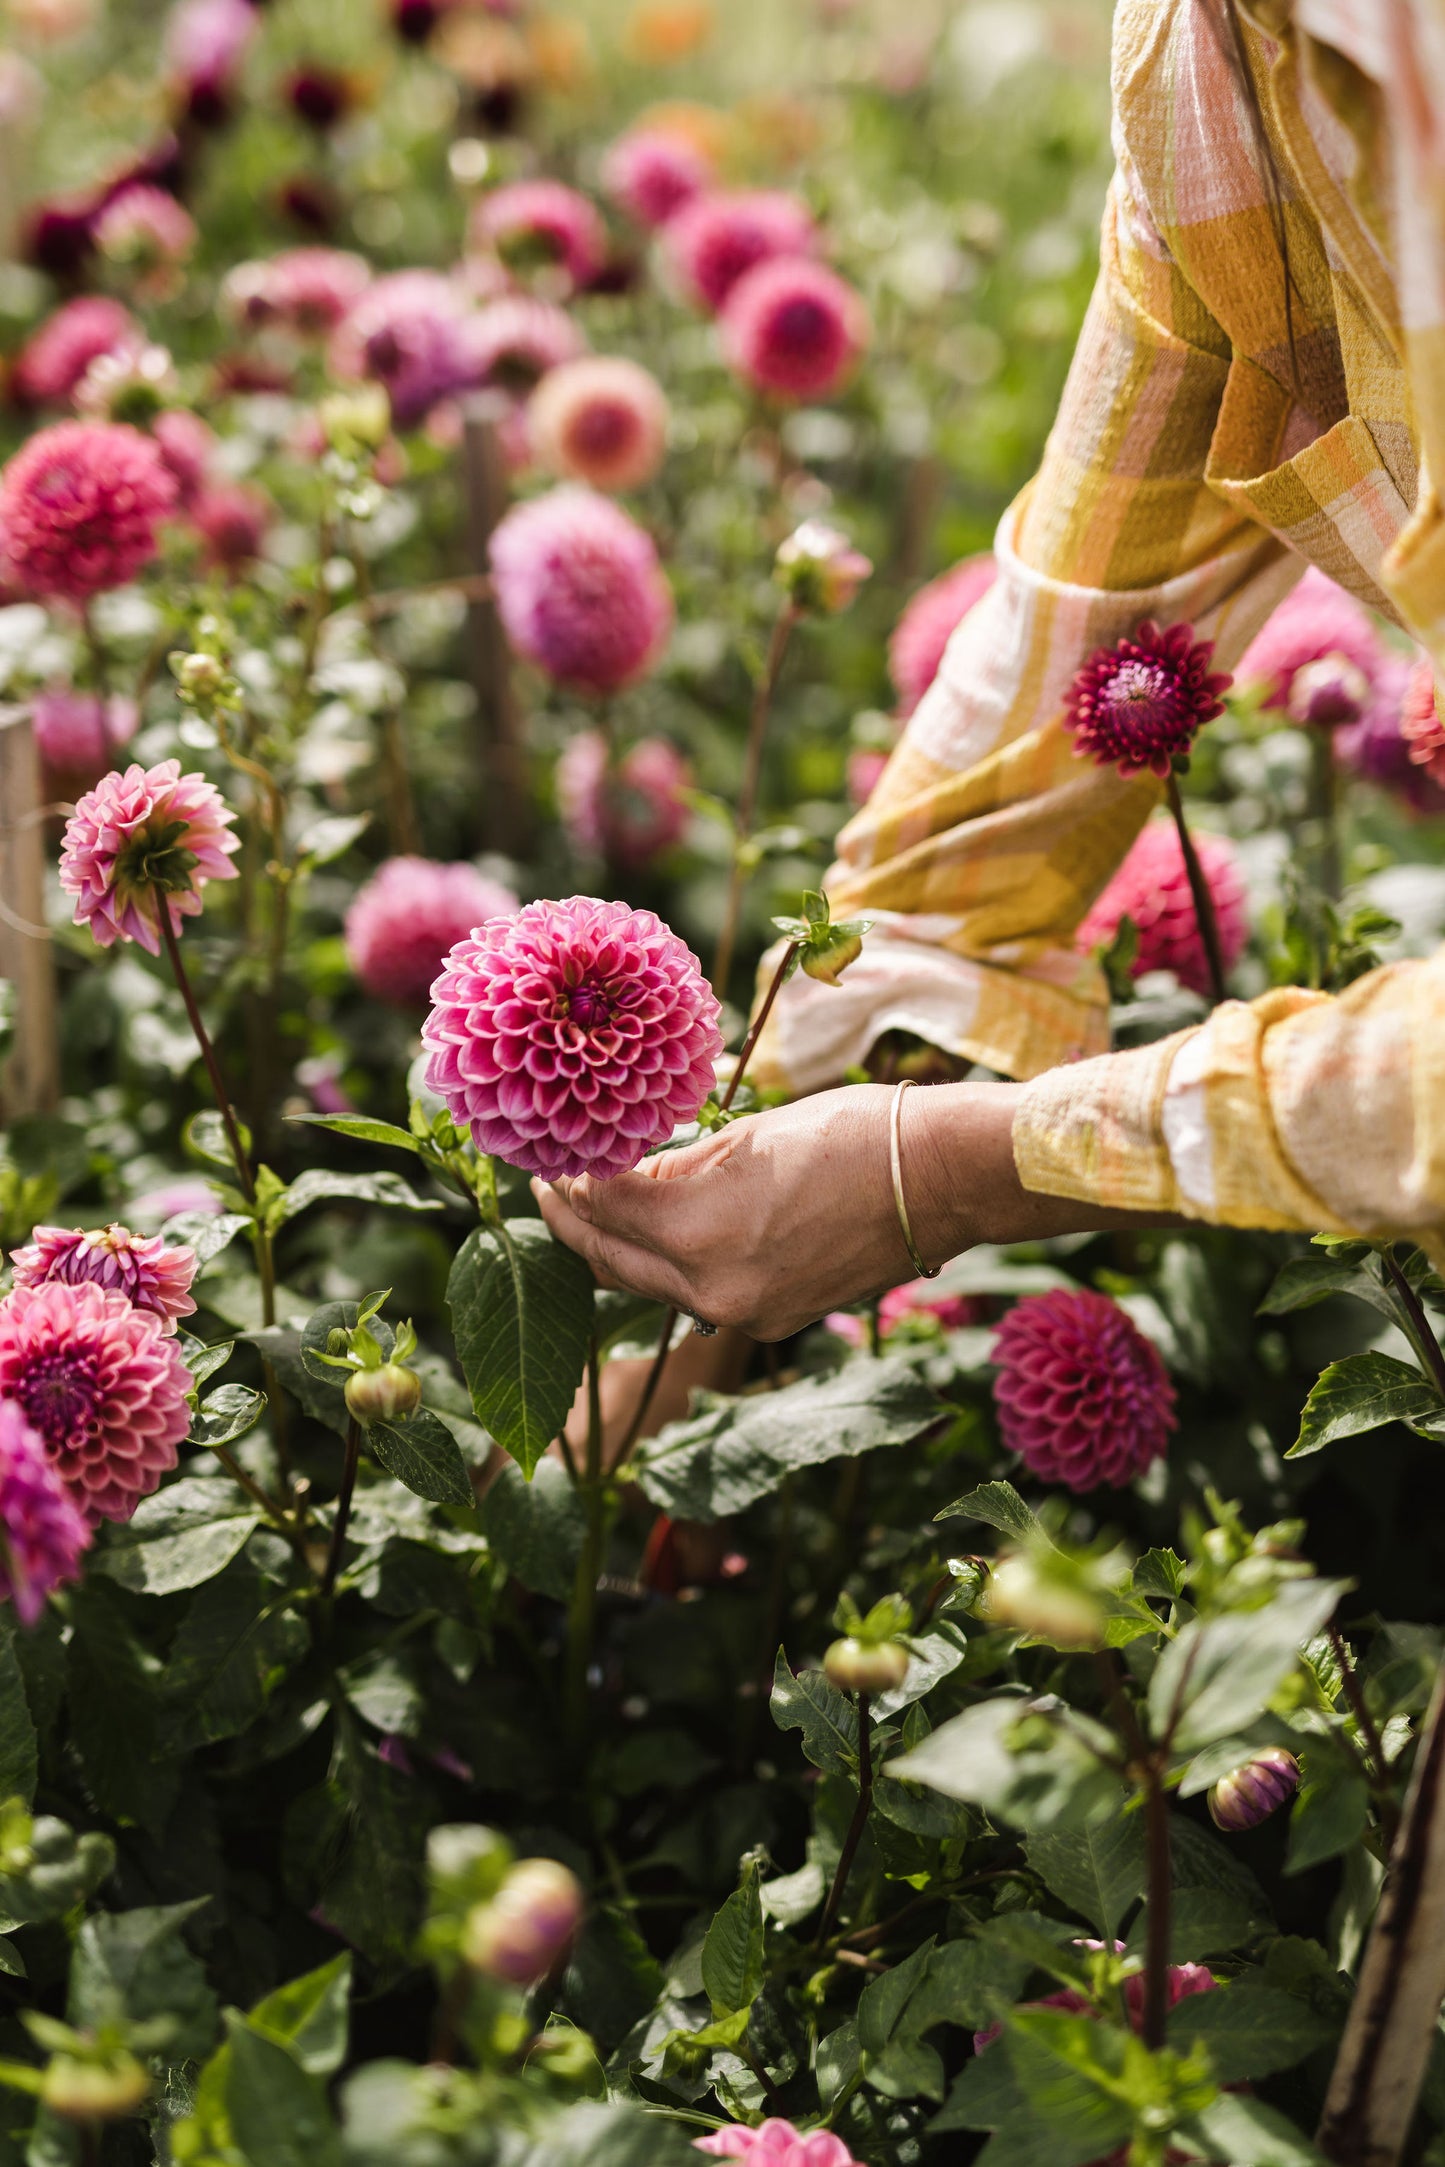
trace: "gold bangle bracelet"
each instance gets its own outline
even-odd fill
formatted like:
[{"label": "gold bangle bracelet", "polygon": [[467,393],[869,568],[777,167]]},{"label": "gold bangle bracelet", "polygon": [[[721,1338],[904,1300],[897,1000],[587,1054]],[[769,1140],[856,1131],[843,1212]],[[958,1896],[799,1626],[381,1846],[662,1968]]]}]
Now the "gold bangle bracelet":
[{"label": "gold bangle bracelet", "polygon": [[922,1261],[913,1236],[904,1193],[901,1154],[901,1112],[904,1095],[916,1080],[909,1078],[896,1083],[890,1114],[890,1161],[894,1201],[899,1225],[909,1256],[918,1276],[929,1279],[937,1277],[942,1268],[942,1264],[930,1268]]}]

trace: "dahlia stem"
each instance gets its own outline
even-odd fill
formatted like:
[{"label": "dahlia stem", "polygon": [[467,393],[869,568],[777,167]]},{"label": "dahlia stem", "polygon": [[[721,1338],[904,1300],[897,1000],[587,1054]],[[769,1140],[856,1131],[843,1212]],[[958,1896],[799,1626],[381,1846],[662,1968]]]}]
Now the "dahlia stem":
[{"label": "dahlia stem", "polygon": [[1110,1651],[1099,1651],[1097,1665],[1117,1731],[1129,1761],[1129,1772],[1143,1793],[1147,1852],[1146,1881],[1147,1928],[1142,2033],[1144,2044],[1154,2051],[1164,2047],[1169,2003],[1168,1992],[1172,1897],[1171,1874],[1171,1837],[1167,1795],[1163,1779],[1168,1753],[1168,1739],[1152,1745],[1144,1734],[1122,1680],[1117,1657]]},{"label": "dahlia stem", "polygon": [[869,1696],[860,1692],[856,1697],[859,1739],[859,1798],[840,1853],[838,1864],[814,1943],[815,1949],[822,1949],[837,1915],[852,1867],[871,1809],[873,1782]]},{"label": "dahlia stem", "polygon": [[1389,1246],[1384,1246],[1379,1252],[1386,1273],[1408,1317],[1407,1332],[1416,1356],[1445,1400],[1445,1355],[1423,1305]]},{"label": "dahlia stem", "polygon": [[1318,861],[1320,887],[1332,902],[1340,899],[1343,883],[1338,813],[1338,779],[1332,729],[1317,726],[1310,731],[1313,809],[1319,832]]},{"label": "dahlia stem", "polygon": [[736,817],[728,896],[712,974],[713,988],[724,999],[736,945],[747,872],[745,857],[756,811],[766,730],[785,654],[799,611],[790,600],[783,605],[774,624],[764,667],[755,687]]},{"label": "dahlia stem", "polygon": [[[395,855],[415,855],[419,847],[419,832],[400,709],[393,703],[386,704],[381,723],[381,772],[384,794],[384,809],[390,852]],[[351,555],[363,617],[369,621],[375,593],[368,563],[360,548],[354,546]]]},{"label": "dahlia stem", "polygon": [[160,930],[172,971],[205,1065],[225,1131],[239,1185],[248,1204],[255,1204],[255,1183],[239,1126],[214,1048],[201,1016],[183,961],[178,940],[171,920],[168,893],[158,884],[155,889]]},{"label": "dahlia stem", "polygon": [[1214,1005],[1218,1005],[1227,998],[1226,976],[1217,918],[1211,894],[1186,819],[1176,774],[1171,769],[1166,785],[1168,804],[1176,825],[1199,930],[1205,950]]},{"label": "dahlia stem", "polygon": [[321,1597],[329,1599],[334,1592],[344,1545],[359,1462],[361,1439],[361,1426],[353,1417],[349,1420],[345,1443],[342,1476],[335,1507],[335,1516],[320,1588]]},{"label": "dahlia stem", "polygon": [[[1389,1781],[1385,1751],[1379,1731],[1367,1703],[1351,1652],[1338,1626],[1332,1623],[1327,1628],[1327,1636],[1341,1674],[1343,1690],[1364,1742],[1368,1759],[1364,1772],[1380,1818],[1381,1832],[1387,1852],[1392,1848],[1398,1829],[1398,1812]],[[1364,1764],[1366,1757],[1357,1750],[1357,1756]]]},{"label": "dahlia stem", "polygon": [[597,1586],[601,1571],[606,1529],[606,1503],[602,1464],[603,1430],[600,1397],[600,1355],[594,1334],[588,1360],[588,1424],[583,1485],[586,1508],[586,1526],[568,1613],[565,1706],[567,1729],[574,1746],[580,1748],[586,1738],[587,1684],[595,1634]]},{"label": "dahlia stem", "polygon": [[240,1464],[226,1446],[212,1445],[211,1449],[229,1476],[268,1516],[300,1556],[305,1556],[304,1539],[286,1511]]},{"label": "dahlia stem", "polygon": [[780,960],[763,1001],[742,1045],[731,1076],[719,1105],[719,1110],[724,1113],[730,1110],[734,1098],[782,986],[788,976],[801,944],[794,942],[789,944]]}]

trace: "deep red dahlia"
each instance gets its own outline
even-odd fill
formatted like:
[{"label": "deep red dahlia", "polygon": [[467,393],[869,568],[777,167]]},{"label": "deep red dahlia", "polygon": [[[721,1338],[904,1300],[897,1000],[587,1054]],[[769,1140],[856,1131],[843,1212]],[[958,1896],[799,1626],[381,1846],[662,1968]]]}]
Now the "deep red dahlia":
[{"label": "deep red dahlia", "polygon": [[1084,1289],[1059,1289],[1020,1300],[998,1326],[993,1351],[998,1370],[993,1387],[1003,1440],[1037,1478],[1082,1493],[1101,1486],[1124,1487],[1165,1452],[1169,1433],[1176,1427],[1175,1392],[1158,1352],[1113,1299]]},{"label": "deep red dahlia", "polygon": [[1232,681],[1227,674],[1208,672],[1213,642],[1194,642],[1192,626],[1181,624],[1165,629],[1146,619],[1132,637],[1121,637],[1112,647],[1098,649],[1076,674],[1065,699],[1064,724],[1074,734],[1076,754],[1116,768],[1126,776],[1148,771],[1165,778],[1176,761],[1187,756],[1199,727],[1223,711],[1221,696]]}]

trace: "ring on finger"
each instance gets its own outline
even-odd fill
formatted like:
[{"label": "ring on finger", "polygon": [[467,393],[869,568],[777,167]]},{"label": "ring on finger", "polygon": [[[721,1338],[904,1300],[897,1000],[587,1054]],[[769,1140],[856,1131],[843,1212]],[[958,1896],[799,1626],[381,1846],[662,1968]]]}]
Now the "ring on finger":
[{"label": "ring on finger", "polygon": [[694,1313],[690,1313],[694,1330],[699,1337],[709,1337],[716,1336],[718,1331],[718,1325],[706,1321]]}]

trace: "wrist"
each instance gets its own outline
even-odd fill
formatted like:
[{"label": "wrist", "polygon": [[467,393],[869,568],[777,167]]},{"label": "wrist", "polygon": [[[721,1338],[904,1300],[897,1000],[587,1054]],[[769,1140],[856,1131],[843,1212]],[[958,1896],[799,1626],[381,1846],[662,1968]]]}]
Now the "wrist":
[{"label": "wrist", "polygon": [[933,1267],[979,1242],[1007,1240],[1021,1189],[1011,1146],[1014,1113],[1023,1085],[985,1082],[930,1086],[910,1091],[902,1112],[901,1151],[903,1189],[916,1244],[926,1264]]}]

